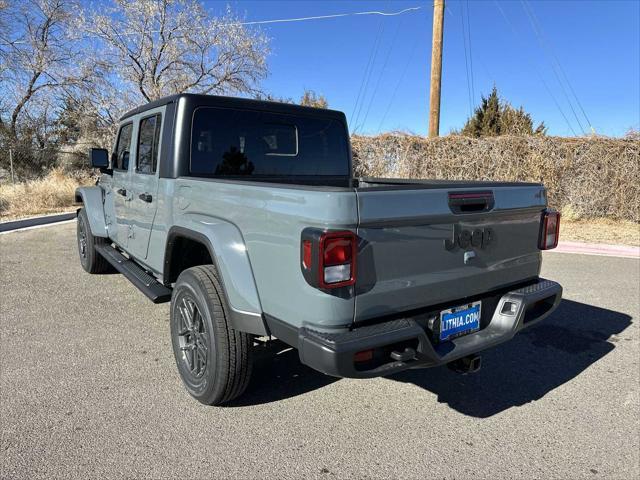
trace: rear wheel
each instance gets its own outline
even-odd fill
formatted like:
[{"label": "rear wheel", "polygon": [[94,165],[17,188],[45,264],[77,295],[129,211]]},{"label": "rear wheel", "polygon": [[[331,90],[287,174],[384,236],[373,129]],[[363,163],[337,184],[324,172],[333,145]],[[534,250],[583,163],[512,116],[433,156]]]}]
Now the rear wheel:
[{"label": "rear wheel", "polygon": [[178,370],[186,388],[192,396],[202,403],[209,405],[219,405],[230,401],[242,394],[249,383],[252,369],[252,335],[232,329],[228,316],[228,308],[216,270],[213,264],[189,268],[181,273],[176,283],[172,294],[170,320],[172,344]]},{"label": "rear wheel", "polygon": [[105,245],[109,243],[108,239],[100,237],[96,237],[91,234],[89,223],[86,211],[83,207],[78,213],[77,222],[77,239],[79,255],[81,264],[84,270],[93,274],[106,272],[110,270],[110,265],[95,249],[96,245]]}]

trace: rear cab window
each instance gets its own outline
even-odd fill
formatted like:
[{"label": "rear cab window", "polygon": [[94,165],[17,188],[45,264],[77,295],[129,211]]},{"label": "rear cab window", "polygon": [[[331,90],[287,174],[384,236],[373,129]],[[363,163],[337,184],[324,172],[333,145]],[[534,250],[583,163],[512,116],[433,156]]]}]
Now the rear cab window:
[{"label": "rear cab window", "polygon": [[244,177],[319,176],[349,176],[350,164],[346,128],[342,122],[334,118],[318,116],[292,115],[250,110],[241,110],[210,107],[199,107],[194,111],[192,127],[190,171],[191,176],[216,177]]}]

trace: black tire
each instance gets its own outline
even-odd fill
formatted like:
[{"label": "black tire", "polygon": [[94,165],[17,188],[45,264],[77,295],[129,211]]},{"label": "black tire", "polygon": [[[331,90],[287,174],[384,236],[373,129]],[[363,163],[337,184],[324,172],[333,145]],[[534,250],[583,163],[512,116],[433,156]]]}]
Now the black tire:
[{"label": "black tire", "polygon": [[84,270],[91,274],[103,273],[111,270],[111,266],[95,249],[95,245],[105,245],[109,243],[108,238],[96,237],[91,234],[89,221],[85,209],[81,207],[77,217],[77,240],[80,262]]},{"label": "black tire", "polygon": [[178,371],[188,392],[196,399],[205,405],[220,405],[235,399],[244,392],[250,380],[252,369],[252,335],[231,328],[228,314],[229,310],[218,274],[213,265],[203,265],[184,270],[177,279],[172,295],[170,316],[171,338]]}]

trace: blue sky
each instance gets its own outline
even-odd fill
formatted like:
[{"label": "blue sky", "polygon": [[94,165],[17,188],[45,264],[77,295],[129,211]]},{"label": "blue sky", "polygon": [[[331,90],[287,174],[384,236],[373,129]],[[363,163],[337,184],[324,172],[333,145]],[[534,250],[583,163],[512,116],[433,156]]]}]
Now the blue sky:
[{"label": "blue sky", "polygon": [[[544,120],[551,134],[567,136],[582,132],[578,120],[586,132],[590,131],[586,118],[572,93],[572,89],[597,133],[612,136],[621,136],[630,128],[640,128],[640,4],[637,0],[619,1],[501,1],[500,5],[508,23],[493,0],[447,1],[444,41],[441,135],[462,126],[469,114],[469,99],[461,9],[469,13],[474,104],[496,84],[502,96],[516,106],[523,105],[537,121]],[[271,39],[272,54],[269,59],[270,76],[262,83],[265,90],[276,95],[298,98],[306,87],[325,94],[332,108],[344,111],[350,120],[350,129],[369,134],[391,130],[406,130],[425,135],[427,126],[432,16],[432,1],[256,1],[234,0],[229,5],[248,20],[265,20],[373,10],[393,11],[419,6],[421,10],[394,17],[361,16],[268,25],[260,27]],[[365,90],[364,73],[380,28],[382,32],[370,80]],[[540,45],[525,9],[526,4],[530,6],[542,29],[545,48]],[[204,1],[213,12],[220,11],[227,2]],[[353,114],[359,90],[365,91],[363,106]],[[551,67],[555,55],[563,70]],[[563,81],[565,74],[571,85]]]}]

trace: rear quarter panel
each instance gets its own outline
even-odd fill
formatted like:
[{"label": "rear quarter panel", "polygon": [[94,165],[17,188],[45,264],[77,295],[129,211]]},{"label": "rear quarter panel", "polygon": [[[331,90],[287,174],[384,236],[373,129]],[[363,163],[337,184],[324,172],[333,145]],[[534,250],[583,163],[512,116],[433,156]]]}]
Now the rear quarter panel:
[{"label": "rear quarter panel", "polygon": [[286,186],[272,186],[248,182],[226,181],[198,178],[182,177],[175,180],[172,198],[173,224],[179,225],[186,222],[188,218],[204,222],[226,221],[235,226],[241,235],[242,243],[229,248],[246,248],[263,312],[299,328],[308,323],[327,327],[352,324],[354,312],[354,297],[342,298],[317,290],[306,283],[300,268],[300,242],[302,229],[309,227],[356,230],[357,224],[356,194],[351,190],[327,187],[322,188]]}]

